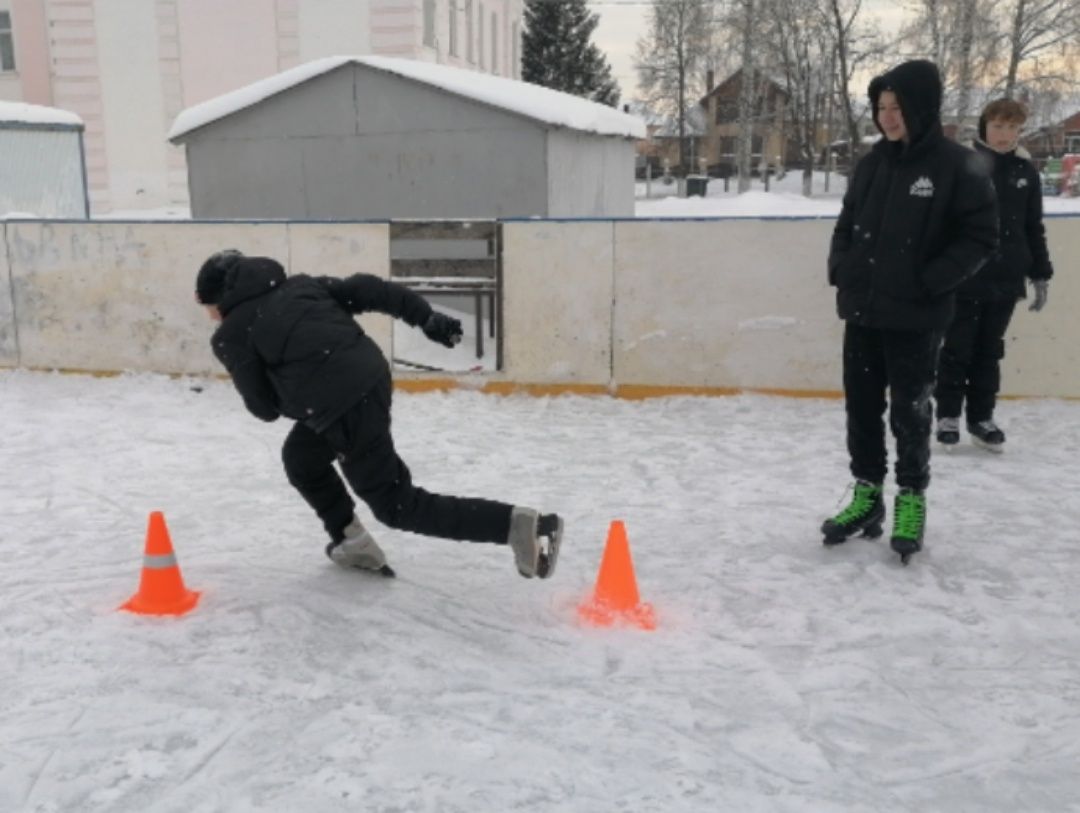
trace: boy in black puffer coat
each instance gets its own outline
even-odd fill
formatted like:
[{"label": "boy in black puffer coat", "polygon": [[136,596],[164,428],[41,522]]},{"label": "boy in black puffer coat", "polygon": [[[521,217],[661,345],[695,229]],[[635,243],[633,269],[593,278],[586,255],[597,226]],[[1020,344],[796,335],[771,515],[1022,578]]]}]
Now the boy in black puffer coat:
[{"label": "boy in black puffer coat", "polygon": [[1053,270],[1048,253],[1042,216],[1042,199],[1040,175],[1016,142],[1027,113],[1017,101],[1003,99],[992,102],[985,108],[979,122],[979,139],[973,145],[990,169],[997,194],[1001,245],[986,266],[957,290],[957,312],[946,335],[940,358],[936,393],[939,442],[951,446],[960,440],[960,415],[966,405],[966,423],[973,442],[992,451],[1002,451],[1006,436],[993,419],[1001,378],[999,365],[1005,354],[1004,337],[1018,299],[1026,295],[1025,279],[1031,279],[1036,294],[1029,310],[1038,311],[1045,305]]},{"label": "boy in black puffer coat", "polygon": [[926,513],[925,491],[930,479],[931,398],[941,337],[952,318],[955,289],[980,269],[997,245],[994,191],[988,175],[974,152],[946,139],[940,120],[942,84],[936,65],[922,60],[904,63],[870,82],[869,93],[875,123],[884,136],[855,167],[834,232],[828,262],[829,282],[837,288],[838,314],[845,322],[843,367],[850,469],[856,480],[852,503],[822,526],[825,545],[837,544],[858,533],[880,535],[884,516],[883,484],[887,469],[884,416],[888,392],[891,428],[896,440],[895,474],[899,490],[895,500],[891,545],[905,561],[922,547]]},{"label": "boy in black puffer coat", "polygon": [[228,250],[213,254],[197,272],[196,298],[220,324],[211,340],[213,352],[228,371],[249,412],[267,422],[282,416],[295,420],[281,451],[288,480],[315,511],[331,539],[325,551],[336,564],[394,575],[380,547],[354,514],[355,504],[333,464],[336,460],[352,489],[386,526],[433,536],[510,545],[521,576],[547,578],[553,574],[562,533],[562,520],[557,516],[489,500],[432,494],[412,484],[410,471],[396,453],[390,429],[392,386],[389,364],[352,315],[372,311],[388,314],[422,330],[428,338],[451,348],[463,336],[460,321],[433,310],[426,300],[403,286],[364,273],[342,278],[297,275],[289,277],[277,261]]}]

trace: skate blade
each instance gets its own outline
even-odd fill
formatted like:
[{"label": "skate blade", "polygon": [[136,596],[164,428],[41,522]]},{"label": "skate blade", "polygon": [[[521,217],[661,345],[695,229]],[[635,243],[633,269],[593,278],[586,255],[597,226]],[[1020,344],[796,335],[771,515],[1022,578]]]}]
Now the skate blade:
[{"label": "skate blade", "polygon": [[824,534],[823,545],[830,548],[842,544],[852,538],[859,537],[870,539],[876,539],[883,535],[883,528],[881,524],[872,524],[861,529],[853,531],[849,534],[837,535]]},{"label": "skate blade", "polygon": [[990,444],[974,436],[971,437],[972,442],[976,447],[995,454],[1002,454],[1004,451],[1004,444]]},{"label": "skate blade", "polygon": [[553,574],[556,566],[560,549],[564,525],[563,521],[560,516],[557,521],[557,526],[553,535],[547,537],[547,544],[546,549],[542,550],[538,559],[536,575],[542,579],[550,578]]},{"label": "skate blade", "polygon": [[914,549],[907,549],[899,548],[895,545],[891,545],[893,551],[899,555],[901,565],[907,566],[914,555],[922,550],[921,546]]},{"label": "skate blade", "polygon": [[347,565],[346,568],[350,570],[374,576],[379,576],[387,578],[396,578],[396,571],[390,566],[386,564],[378,568],[368,567],[357,565]]}]

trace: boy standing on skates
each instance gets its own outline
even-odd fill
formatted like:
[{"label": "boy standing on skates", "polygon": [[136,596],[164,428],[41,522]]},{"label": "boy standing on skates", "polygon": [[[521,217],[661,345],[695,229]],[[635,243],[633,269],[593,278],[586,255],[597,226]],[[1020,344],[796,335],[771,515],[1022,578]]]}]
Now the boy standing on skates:
[{"label": "boy standing on skates", "polygon": [[922,547],[926,516],[926,490],[930,477],[931,400],[940,339],[952,316],[955,289],[986,262],[997,243],[994,191],[989,179],[973,152],[945,138],[939,116],[943,87],[936,65],[922,60],[903,63],[870,82],[869,95],[875,124],[884,136],[855,167],[834,232],[828,261],[829,283],[837,288],[837,313],[845,322],[843,368],[850,469],[856,480],[851,504],[821,526],[825,545],[834,545],[858,534],[880,535],[885,514],[883,483],[888,468],[884,416],[889,396],[891,429],[896,441],[895,474],[899,492],[895,497],[891,546],[905,561]]},{"label": "boy standing on skates", "polygon": [[973,442],[996,453],[1002,451],[1006,436],[993,419],[1001,378],[999,365],[1005,354],[1004,337],[1018,299],[1026,295],[1025,279],[1031,279],[1035,294],[1029,310],[1040,311],[1047,301],[1049,280],[1054,275],[1047,248],[1042,215],[1042,195],[1039,174],[1017,142],[1026,114],[1021,104],[1007,98],[991,102],[982,112],[975,149],[989,167],[997,194],[1000,232],[1000,248],[981,271],[958,288],[956,314],[946,334],[940,358],[935,396],[937,403],[937,440],[948,447],[960,441],[960,413],[966,408],[966,426]]},{"label": "boy standing on skates", "polygon": [[409,469],[396,453],[390,429],[392,386],[389,364],[352,315],[370,311],[388,314],[422,330],[429,339],[451,348],[463,337],[460,321],[433,310],[426,300],[404,286],[362,273],[342,278],[287,275],[278,261],[227,250],[212,255],[197,272],[196,298],[219,325],[211,340],[213,352],[228,371],[249,412],[267,422],[283,416],[296,421],[283,444],[282,457],[287,478],[320,518],[330,539],[325,552],[336,565],[394,575],[381,548],[353,512],[355,504],[333,463],[337,463],[348,483],[380,522],[390,527],[443,538],[505,544],[513,550],[517,569],[523,577],[550,578],[555,568],[563,526],[559,516],[490,500],[433,494],[413,485]]}]

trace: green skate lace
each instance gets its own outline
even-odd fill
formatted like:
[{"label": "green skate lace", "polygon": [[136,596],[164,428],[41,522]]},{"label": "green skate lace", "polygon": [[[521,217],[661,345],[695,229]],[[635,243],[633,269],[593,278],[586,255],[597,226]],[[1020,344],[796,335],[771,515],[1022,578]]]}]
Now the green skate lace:
[{"label": "green skate lace", "polygon": [[850,504],[834,518],[833,522],[837,524],[846,524],[852,521],[860,519],[868,513],[881,493],[881,487],[860,483],[856,483],[854,487],[854,495]]},{"label": "green skate lace", "polygon": [[925,518],[925,498],[922,494],[908,493],[899,493],[897,498],[895,522],[893,536],[908,539],[917,539],[923,527]]}]

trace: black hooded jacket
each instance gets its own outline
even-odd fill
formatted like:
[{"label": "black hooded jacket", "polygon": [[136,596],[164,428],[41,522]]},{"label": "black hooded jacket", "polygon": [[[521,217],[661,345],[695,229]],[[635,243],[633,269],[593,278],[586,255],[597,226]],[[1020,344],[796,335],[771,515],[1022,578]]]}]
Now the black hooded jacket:
[{"label": "black hooded jacket", "polygon": [[838,316],[867,327],[918,331],[943,330],[952,319],[955,289],[984,265],[997,245],[997,221],[994,191],[984,165],[973,151],[945,138],[940,121],[942,86],[936,65],[922,60],[904,63],[870,82],[869,95],[876,124],[878,99],[883,91],[892,91],[898,99],[909,139],[908,143],[880,140],[855,168],[832,239],[828,265],[830,284],[837,287]]},{"label": "black hooded jacket", "polygon": [[432,311],[424,298],[400,285],[364,273],[345,278],[300,276],[287,277],[283,267],[271,258],[245,257],[228,271],[219,308],[224,318],[211,340],[212,350],[228,371],[249,412],[263,420],[272,421],[283,415],[303,422],[316,431],[324,430],[364,396],[390,370],[380,349],[351,315],[375,310],[401,319],[413,326],[423,325]]},{"label": "black hooded jacket", "polygon": [[[1023,298],[1026,293],[1025,278],[1048,281],[1053,275],[1045,234],[1040,176],[1032,163],[1014,150],[1007,153],[998,153],[982,141],[976,141],[974,147],[992,175],[998,202],[1000,246],[980,272],[961,286],[957,296],[978,300],[997,300]],[[980,122],[980,134],[985,139],[985,122]]]}]

